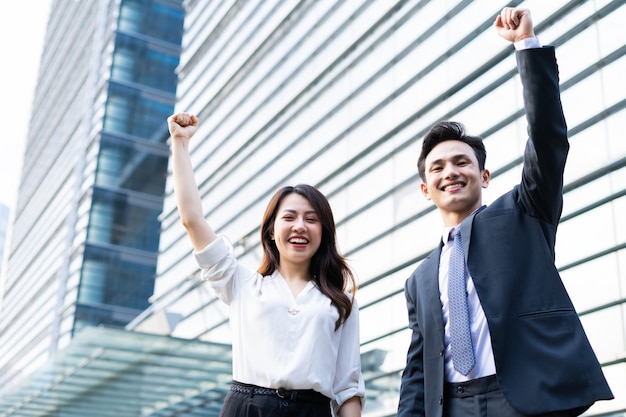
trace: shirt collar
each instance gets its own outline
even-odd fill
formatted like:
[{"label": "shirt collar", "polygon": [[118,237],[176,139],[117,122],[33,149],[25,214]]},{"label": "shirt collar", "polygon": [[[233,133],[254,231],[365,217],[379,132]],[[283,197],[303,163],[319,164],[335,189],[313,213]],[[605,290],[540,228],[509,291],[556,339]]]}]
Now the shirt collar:
[{"label": "shirt collar", "polygon": [[445,227],[442,229],[442,233],[441,238],[443,245],[445,246],[449,240],[449,238],[451,230],[457,227],[459,225],[452,227]]},{"label": "shirt collar", "polygon": [[[452,227],[445,227],[442,229],[442,233],[441,237],[443,245],[446,245],[449,239],[451,229],[455,228],[460,227],[460,224],[457,225]],[[483,205],[473,211],[468,217],[474,214],[486,206]]]}]

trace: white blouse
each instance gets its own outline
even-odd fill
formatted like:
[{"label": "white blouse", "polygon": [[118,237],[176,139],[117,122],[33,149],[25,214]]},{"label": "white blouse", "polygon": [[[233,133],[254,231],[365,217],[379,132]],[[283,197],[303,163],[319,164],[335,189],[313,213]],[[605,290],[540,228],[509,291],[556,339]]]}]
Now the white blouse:
[{"label": "white blouse", "polygon": [[364,383],[361,371],[359,337],[359,310],[355,299],[350,317],[335,331],[335,323],[339,316],[337,309],[331,305],[330,299],[319,290],[313,281],[309,282],[296,298],[285,280],[276,270],[271,276],[263,276],[240,265],[221,236],[204,249],[194,252],[195,259],[202,270],[202,278],[210,283],[220,299],[230,306],[230,319],[233,338],[233,379],[239,382],[270,388],[301,389],[313,389],[332,399],[333,408],[337,411],[343,402],[358,395],[363,403],[365,395]]}]

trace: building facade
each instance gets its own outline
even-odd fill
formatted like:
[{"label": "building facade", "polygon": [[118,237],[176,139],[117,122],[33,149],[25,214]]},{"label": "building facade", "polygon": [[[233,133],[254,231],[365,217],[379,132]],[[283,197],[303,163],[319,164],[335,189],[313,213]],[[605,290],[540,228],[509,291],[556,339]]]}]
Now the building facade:
[{"label": "building facade", "polygon": [[[420,194],[416,163],[423,135],[439,119],[461,120],[471,133],[485,137],[492,180],[483,197],[486,204],[515,185],[520,176],[521,156],[527,135],[513,47],[498,37],[491,25],[503,5],[531,8],[540,42],[556,46],[571,149],[565,176],[565,206],[557,238],[556,263],[617,399],[592,406],[586,416],[626,416],[626,229],[623,218],[626,190],[619,180],[626,167],[626,142],[620,138],[626,98],[621,79],[626,67],[626,0],[568,1],[511,1],[500,5],[488,0],[353,0],[275,0],[255,1],[187,0],[175,108],[197,114],[201,125],[190,146],[207,219],[219,233],[228,237],[240,261],[254,270],[260,262],[259,225],[266,203],[279,186],[309,182],[328,195],[337,221],[339,248],[355,270],[359,283],[362,361],[367,393],[364,417],[394,416],[410,335],[402,285],[438,241],[442,222],[434,207]],[[138,1],[103,2],[58,1],[52,16],[47,47],[27,153],[34,159],[26,166],[14,229],[19,229],[9,261],[10,278],[0,329],[0,370],[13,372],[33,358],[24,353],[59,349],[50,368],[39,366],[33,377],[0,395],[0,416],[217,416],[229,382],[230,366],[228,310],[202,282],[176,208],[171,181],[166,183],[162,213],[154,220],[158,194],[156,185],[132,185],[141,176],[152,178],[147,155],[119,159],[128,146],[148,153],[156,166],[167,158],[165,120],[175,100],[155,87],[168,85],[160,76],[130,102],[123,87],[139,87],[131,76],[141,63],[132,38],[118,45],[110,28],[139,22]],[[109,287],[109,283],[127,283],[154,264],[154,253],[139,244],[143,232],[160,224],[154,293],[144,311],[140,302],[118,309],[112,298],[136,294],[127,287]],[[92,328],[93,316],[114,327],[132,318],[123,332]],[[78,69],[78,80],[51,70],[62,63]],[[146,113],[153,121],[135,126],[129,118]],[[69,39],[88,44],[97,41],[96,49],[63,44]],[[169,42],[155,43],[156,51],[171,51]],[[33,293],[41,297],[34,307],[28,303]],[[153,0],[152,5],[170,5],[166,0]],[[82,65],[88,58],[102,65]],[[84,88],[87,98],[75,99]],[[69,25],[81,21],[82,29]]]},{"label": "building facade", "polygon": [[58,351],[67,347],[76,333],[87,327],[100,326],[122,328],[149,305],[148,299],[153,294],[160,229],[160,220],[168,157],[166,118],[174,108],[184,11],[181,0],[104,0],[84,2],[56,0],[52,4],[36,89],[17,202],[0,319],[0,389],[14,388],[17,380],[44,366]]},{"label": "building facade", "polygon": [[4,259],[4,255],[8,229],[9,223],[10,210],[9,207],[1,203],[0,204],[0,265],[2,265]]},{"label": "building facade", "polygon": [[[621,79],[626,67],[625,1],[514,1],[498,4],[488,0],[422,1],[222,1],[200,0],[188,3],[176,109],[196,113],[201,125],[190,147],[207,218],[217,231],[229,238],[240,261],[254,270],[260,262],[259,225],[266,204],[277,187],[304,182],[319,187],[329,198],[336,217],[340,248],[358,274],[363,364],[368,397],[365,416],[393,416],[410,336],[403,289],[406,278],[438,242],[442,221],[432,205],[420,194],[416,163],[422,137],[431,125],[444,118],[462,121],[471,133],[485,137],[488,154],[487,165],[494,177],[484,195],[486,204],[512,187],[520,179],[521,157],[527,134],[513,47],[496,34],[492,23],[503,5],[531,8],[540,42],[556,46],[565,112],[570,132],[571,149],[565,175],[565,206],[558,236],[556,262],[617,399],[596,404],[587,415],[622,415],[626,409],[626,229],[622,215],[626,207],[625,190],[618,179],[626,168],[626,142],[621,139],[626,93]],[[170,183],[167,187],[155,297],[144,317],[157,312],[175,314],[182,318],[171,334],[178,337],[229,343],[228,310],[199,280],[190,245],[178,218]]]}]

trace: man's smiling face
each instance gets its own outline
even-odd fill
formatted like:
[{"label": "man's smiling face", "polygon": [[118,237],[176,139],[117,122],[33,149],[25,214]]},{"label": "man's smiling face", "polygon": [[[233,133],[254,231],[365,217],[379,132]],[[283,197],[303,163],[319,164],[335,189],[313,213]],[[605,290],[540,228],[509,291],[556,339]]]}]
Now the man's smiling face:
[{"label": "man's smiling face", "polygon": [[480,170],[478,161],[472,148],[467,144],[458,140],[445,140],[434,147],[427,156],[425,160],[425,169],[426,183],[421,183],[421,191],[427,199],[432,201],[438,207],[447,226],[455,226],[464,218],[482,205],[482,189],[488,187],[490,176],[489,170]]}]

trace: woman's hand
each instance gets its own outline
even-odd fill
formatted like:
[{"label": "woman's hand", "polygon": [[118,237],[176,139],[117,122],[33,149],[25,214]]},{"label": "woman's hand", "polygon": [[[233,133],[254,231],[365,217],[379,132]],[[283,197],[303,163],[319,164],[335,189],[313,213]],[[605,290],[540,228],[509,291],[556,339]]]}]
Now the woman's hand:
[{"label": "woman's hand", "polygon": [[170,116],[167,120],[169,130],[172,140],[188,140],[196,133],[198,126],[198,120],[195,115],[185,112],[181,112]]}]

